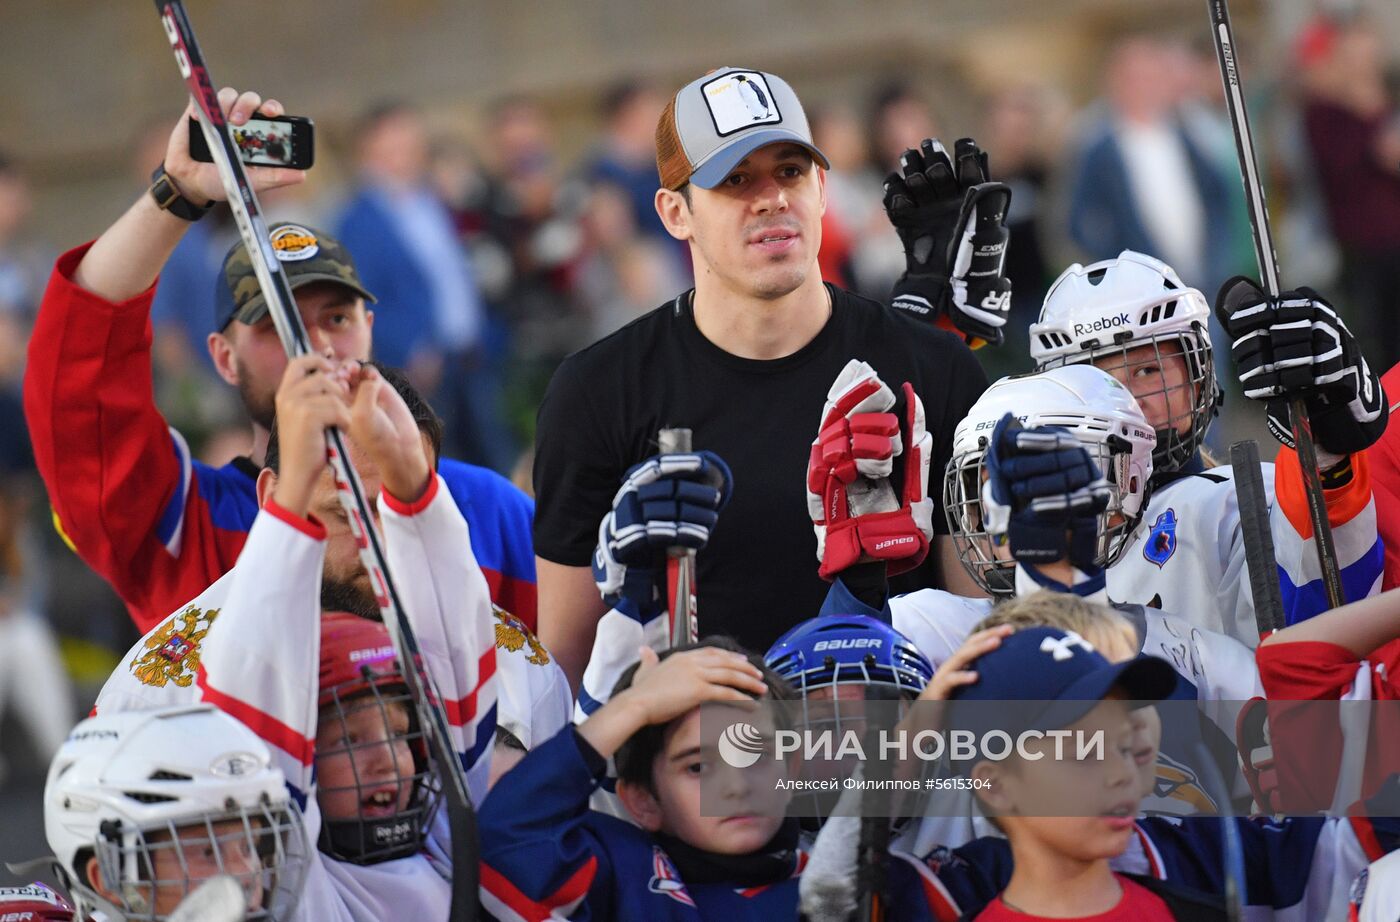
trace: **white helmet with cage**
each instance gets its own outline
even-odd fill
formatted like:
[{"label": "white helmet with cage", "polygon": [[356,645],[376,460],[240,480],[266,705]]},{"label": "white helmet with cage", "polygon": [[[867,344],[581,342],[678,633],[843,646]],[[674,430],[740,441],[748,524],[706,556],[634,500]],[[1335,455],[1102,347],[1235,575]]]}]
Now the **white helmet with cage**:
[{"label": "white helmet with cage", "polygon": [[[1117,258],[1068,268],[1052,285],[1045,298],[1038,321],[1030,327],[1031,355],[1039,371],[1066,365],[1091,363],[1111,372],[1120,371],[1144,405],[1155,394],[1161,394],[1165,419],[1153,421],[1158,437],[1154,460],[1158,473],[1181,470],[1195,456],[1218,409],[1220,396],[1215,374],[1209,328],[1210,308],[1203,293],[1185,285],[1170,265],[1144,254],[1125,249]],[[1172,354],[1180,354],[1185,364],[1185,380],[1179,384],[1168,381],[1167,370]],[[1138,384],[1134,379],[1142,374],[1157,375],[1153,384]],[[1142,349],[1129,358],[1129,350]]]},{"label": "white helmet with cage", "polygon": [[[44,795],[46,835],[81,913],[101,912],[109,918],[153,922],[164,919],[186,895],[208,877],[224,873],[236,879],[248,896],[248,920],[285,920],[291,918],[303,884],[309,852],[301,816],[266,745],[238,720],[208,705],[101,714],[76,725],[51,763]],[[91,860],[96,859],[95,875],[88,872]]]},{"label": "white helmet with cage", "polygon": [[955,429],[952,452],[944,478],[944,508],[961,562],[978,585],[995,597],[1013,593],[1015,564],[1008,554],[999,556],[991,536],[984,529],[982,504],[983,462],[995,425],[1009,412],[1026,427],[1055,426],[1073,433],[1084,445],[1112,487],[1109,505],[1101,515],[1096,559],[1105,567],[1117,561],[1127,546],[1147,506],[1156,437],[1131,393],[1112,376],[1090,365],[1071,365],[1037,373],[1003,378],[990,385]]}]

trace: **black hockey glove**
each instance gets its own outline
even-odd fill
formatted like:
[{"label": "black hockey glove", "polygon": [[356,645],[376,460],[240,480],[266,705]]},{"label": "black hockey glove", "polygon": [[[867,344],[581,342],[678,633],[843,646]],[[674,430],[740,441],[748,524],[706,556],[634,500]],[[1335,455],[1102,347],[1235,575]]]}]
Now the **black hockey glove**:
[{"label": "black hockey glove", "polygon": [[1354,337],[1329,303],[1308,287],[1281,293],[1275,303],[1250,279],[1238,276],[1224,284],[1217,299],[1216,314],[1232,340],[1232,355],[1246,397],[1267,402],[1269,428],[1280,442],[1293,448],[1288,400],[1293,397],[1303,397],[1318,448],[1334,457],[1359,452],[1377,441],[1386,428],[1389,405],[1378,377],[1371,371]]},{"label": "black hockey glove", "polygon": [[884,207],[904,246],[907,270],[894,287],[891,306],[961,334],[974,349],[989,343],[1000,346],[1010,307],[1011,284],[1003,274],[1009,237],[1005,221],[1012,191],[1006,184],[989,181],[988,157],[971,138],[957,140],[952,161],[937,139],[924,139],[919,149],[908,149],[901,157],[901,171],[889,174],[884,185]]}]

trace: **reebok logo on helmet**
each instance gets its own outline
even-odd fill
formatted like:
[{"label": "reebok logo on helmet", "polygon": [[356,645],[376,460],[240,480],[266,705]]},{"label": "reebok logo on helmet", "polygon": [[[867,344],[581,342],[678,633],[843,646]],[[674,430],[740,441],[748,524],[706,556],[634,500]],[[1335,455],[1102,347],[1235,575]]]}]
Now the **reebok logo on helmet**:
[{"label": "reebok logo on helmet", "polygon": [[1086,324],[1077,323],[1073,324],[1073,332],[1075,336],[1083,336],[1087,334],[1099,332],[1129,325],[1130,319],[1128,313],[1121,313],[1115,316],[1102,318]]}]

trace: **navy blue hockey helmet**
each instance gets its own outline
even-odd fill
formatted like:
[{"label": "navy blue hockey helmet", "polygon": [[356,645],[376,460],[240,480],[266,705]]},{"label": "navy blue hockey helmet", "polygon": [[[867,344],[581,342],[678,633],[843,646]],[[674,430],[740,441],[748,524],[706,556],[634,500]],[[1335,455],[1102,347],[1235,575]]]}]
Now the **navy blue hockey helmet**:
[{"label": "navy blue hockey helmet", "polygon": [[934,668],[913,643],[887,623],[866,615],[827,615],[810,619],[795,626],[775,642],[765,656],[766,665],[787,681],[802,695],[817,689],[844,684],[884,687],[915,698],[932,679]]}]

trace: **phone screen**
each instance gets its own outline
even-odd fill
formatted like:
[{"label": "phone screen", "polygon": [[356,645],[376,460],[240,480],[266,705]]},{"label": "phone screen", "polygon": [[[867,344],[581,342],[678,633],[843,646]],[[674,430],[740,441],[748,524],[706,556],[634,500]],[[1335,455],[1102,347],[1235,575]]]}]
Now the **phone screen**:
[{"label": "phone screen", "polygon": [[[245,164],[302,169],[309,168],[313,157],[311,123],[308,119],[287,117],[276,119],[253,117],[242,125],[229,125],[231,134],[241,153],[241,159]],[[193,159],[209,162],[210,158],[200,127],[196,121],[190,120],[190,146]]]},{"label": "phone screen", "polygon": [[246,162],[256,162],[272,166],[288,166],[297,160],[294,146],[292,124],[256,118],[252,118],[242,126],[230,126],[235,142],[239,147]]}]

